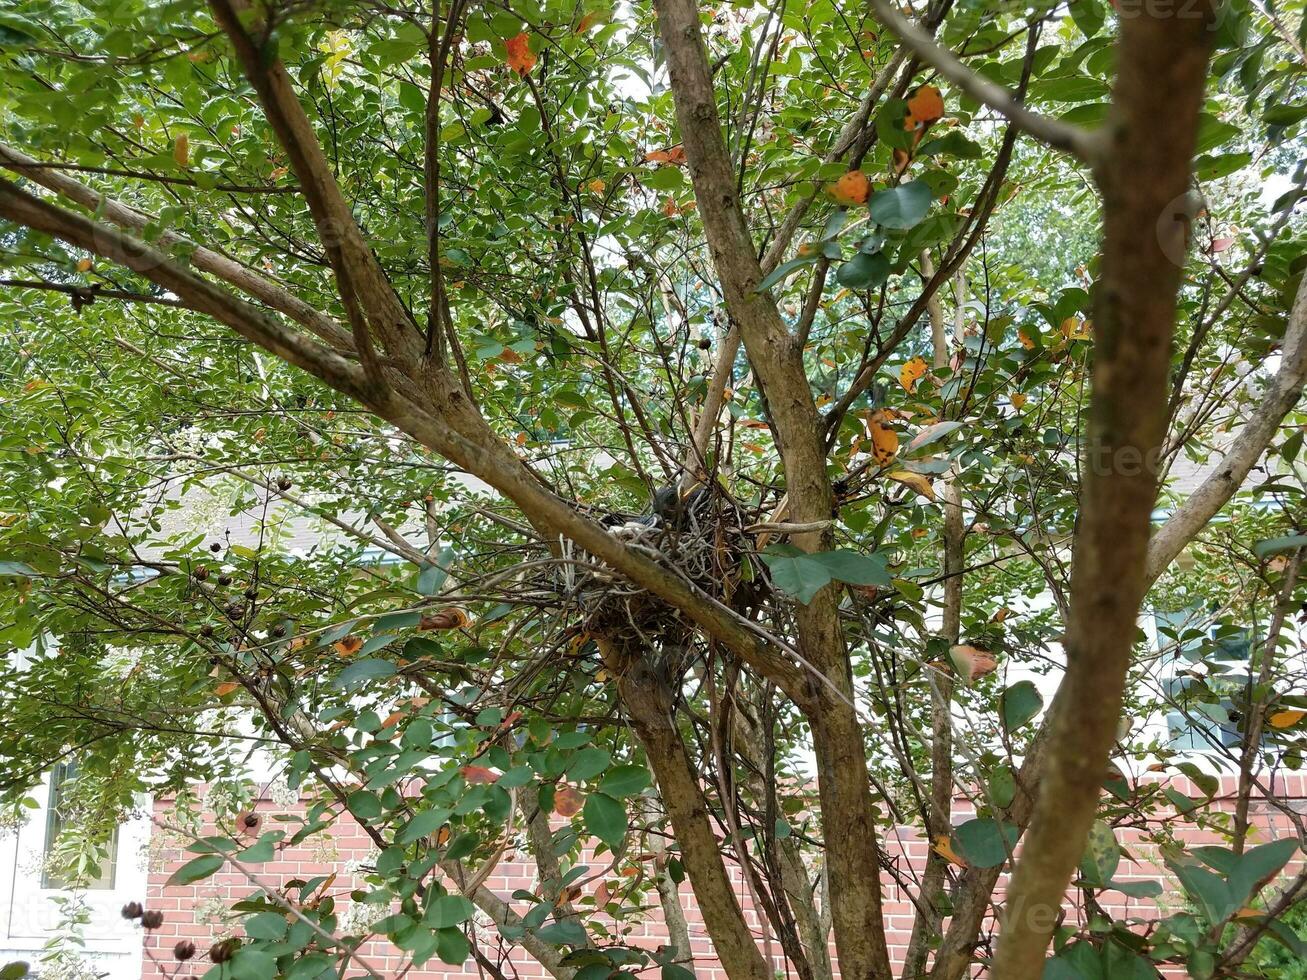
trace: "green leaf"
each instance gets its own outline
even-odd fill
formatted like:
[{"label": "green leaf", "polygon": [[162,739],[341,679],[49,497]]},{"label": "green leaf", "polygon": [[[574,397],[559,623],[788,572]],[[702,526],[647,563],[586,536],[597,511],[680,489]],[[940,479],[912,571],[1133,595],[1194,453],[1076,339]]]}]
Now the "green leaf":
[{"label": "green leaf", "polygon": [[6,560],[0,560],[0,576],[11,576],[34,577],[40,574],[37,570],[25,563],[16,561]]},{"label": "green leaf", "polygon": [[1043,706],[1043,698],[1031,680],[1023,680],[1005,689],[1000,697],[1000,712],[1004,730],[1009,734],[1018,730],[1035,717]]},{"label": "green leaf", "polygon": [[1091,827],[1084,854],[1080,863],[1080,875],[1086,884],[1095,888],[1104,888],[1111,880],[1120,862],[1121,850],[1110,825],[1098,819]]},{"label": "green leaf", "polygon": [[352,691],[371,681],[387,678],[397,673],[397,668],[392,662],[375,658],[356,661],[349,664],[338,674],[334,681],[334,686],[340,690]]},{"label": "green leaf", "polygon": [[872,220],[884,227],[894,229],[909,229],[919,223],[926,214],[933,199],[933,195],[928,185],[918,179],[874,194],[868,202],[868,209]]},{"label": "green leaf", "polygon": [[608,771],[599,785],[599,791],[618,799],[640,794],[650,783],[649,771],[643,766],[630,764],[617,766]]},{"label": "green leaf", "polygon": [[378,817],[382,812],[382,803],[375,793],[365,790],[356,790],[348,795],[346,799],[347,807],[354,816],[362,820],[369,820]]},{"label": "green leaf", "polygon": [[838,549],[833,551],[816,553],[809,556],[812,560],[823,566],[832,578],[849,584],[886,586],[890,584],[891,578],[888,572],[885,555],[878,553],[862,554],[844,549]]},{"label": "green leaf", "polygon": [[207,854],[193,859],[174,871],[167,881],[167,885],[186,885],[207,878],[223,866],[225,859],[221,854]]},{"label": "green leaf", "polygon": [[536,930],[536,934],[540,939],[553,945],[569,945],[580,946],[585,943],[586,936],[584,928],[578,923],[570,919],[550,923]]},{"label": "green leaf", "polygon": [[1020,832],[1015,825],[998,822],[991,818],[976,818],[965,822],[955,829],[954,834],[960,855],[970,864],[979,868],[997,867],[1007,860],[1010,850],[1015,847]]},{"label": "green leaf", "polygon": [[1062,102],[1092,102],[1106,97],[1109,93],[1108,85],[1098,79],[1082,75],[1067,76],[1042,79],[1030,86],[1031,98],[1039,100]]},{"label": "green leaf", "polygon": [[757,285],[754,291],[760,293],[769,289],[787,277],[796,270],[804,266],[814,264],[820,256],[814,254],[793,259],[779,265]]},{"label": "green leaf", "polygon": [[1071,17],[1076,25],[1087,38],[1093,38],[1105,24],[1106,14],[1100,0],[1072,0],[1069,6]]},{"label": "green leaf", "polygon": [[1242,906],[1235,901],[1227,884],[1221,877],[1187,859],[1167,862],[1184,889],[1200,906],[1209,923],[1213,925],[1221,923]]},{"label": "green leaf", "polygon": [[625,806],[619,801],[604,793],[592,792],[586,798],[583,809],[583,818],[587,830],[612,848],[616,848],[626,836],[628,824]]},{"label": "green leaf", "polygon": [[1307,534],[1298,534],[1259,541],[1254,546],[1254,550],[1258,557],[1264,558],[1274,554],[1291,551],[1307,546]]},{"label": "green leaf", "polygon": [[566,770],[567,775],[574,780],[589,780],[603,773],[611,763],[611,754],[605,749],[593,747],[578,752]]},{"label": "green leaf", "polygon": [[245,919],[243,925],[245,932],[248,936],[254,939],[270,941],[278,941],[285,935],[288,924],[284,915],[274,912],[262,912]]},{"label": "green leaf", "polygon": [[1248,850],[1240,858],[1228,881],[1232,899],[1242,906],[1251,900],[1262,885],[1278,874],[1298,849],[1298,841],[1293,838],[1284,838]]},{"label": "green leaf", "polygon": [[443,809],[433,809],[420,812],[409,821],[396,839],[399,844],[407,844],[432,834],[447,822],[450,816],[450,811]]},{"label": "green leaf", "polygon": [[773,584],[785,593],[795,596],[801,604],[808,604],[819,590],[832,581],[832,576],[826,567],[811,556],[804,554],[787,555],[764,552],[760,556],[769,568]]},{"label": "green leaf", "polygon": [[1162,894],[1163,890],[1162,882],[1155,880],[1125,881],[1111,880],[1106,887],[1134,898],[1154,898]]},{"label": "green leaf", "polygon": [[426,913],[425,920],[432,928],[440,929],[458,926],[470,919],[475,910],[469,899],[460,895],[444,895],[435,899]]},{"label": "green leaf", "polygon": [[887,281],[891,270],[891,263],[880,251],[870,255],[859,251],[848,261],[840,265],[836,272],[836,279],[842,285],[853,290],[862,290],[879,287]]},{"label": "green leaf", "polygon": [[441,961],[452,966],[461,966],[467,959],[470,954],[470,943],[462,930],[457,928],[444,928],[437,930],[436,954]]},{"label": "green leaf", "polygon": [[957,130],[953,130],[944,135],[927,141],[918,148],[917,154],[918,158],[936,155],[945,155],[955,157],[959,159],[980,159],[983,155],[983,151],[980,145],[973,141]]}]

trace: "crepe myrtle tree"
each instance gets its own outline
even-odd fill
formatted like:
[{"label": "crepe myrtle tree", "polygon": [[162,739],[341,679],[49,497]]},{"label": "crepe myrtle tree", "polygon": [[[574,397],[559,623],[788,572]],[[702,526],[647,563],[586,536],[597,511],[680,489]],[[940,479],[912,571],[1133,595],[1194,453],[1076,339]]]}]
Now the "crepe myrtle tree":
[{"label": "crepe myrtle tree", "polygon": [[[142,788],[179,800],[167,831],[191,845],[178,882],[236,869],[250,881],[237,939],[209,951],[215,977],[380,974],[359,944],[378,937],[411,963],[476,961],[492,977],[515,947],[561,978],[694,973],[676,882],[688,879],[722,968],[734,980],[894,977],[1048,976],[1150,975],[1173,963],[1200,977],[1237,973],[1260,942],[1301,943],[1283,918],[1307,887],[1282,871],[1298,845],[1251,837],[1250,802],[1277,768],[1299,766],[1306,699],[1294,669],[1304,530],[1299,399],[1307,368],[1302,209],[1302,2],[791,4],[450,3],[30,0],[0,8],[0,247],[4,255],[0,641],[6,651],[0,781],[13,820],[46,769],[75,759],[80,797],[120,814]],[[281,891],[260,869],[288,845],[329,835],[348,813],[376,846],[350,900],[378,913],[354,917],[316,886]],[[1240,789],[1233,817],[1221,817],[1209,773],[1166,742],[1140,740],[1130,721],[1165,711],[1225,718]],[[1155,897],[1162,884],[1116,882],[1119,825],[1140,828],[1172,864],[1183,910],[1117,923],[1098,900],[1106,889]],[[308,809],[279,830],[241,828],[244,761],[254,746],[271,758]],[[917,915],[906,954],[891,961],[882,902],[886,881],[909,894]],[[503,896],[485,884],[510,849],[531,855],[539,886]],[[1170,848],[1178,811],[1229,836],[1200,856]],[[923,869],[885,859],[891,828],[908,825],[934,843]],[[622,930],[659,902],[669,925],[661,951],[631,949]],[[1149,652],[1136,628],[1143,607],[1189,611]],[[1180,696],[1151,669],[1180,652],[1201,666]],[[1142,767],[1191,776],[1209,797],[1170,796]],[[1244,637],[1244,674],[1220,666],[1218,640]],[[727,870],[735,865],[764,927],[750,927]],[[1206,462],[1205,478],[1177,494],[1167,476]],[[107,830],[64,850],[93,863]],[[1030,672],[1061,678],[1046,711]],[[977,818],[951,826],[957,796],[977,806]]]}]

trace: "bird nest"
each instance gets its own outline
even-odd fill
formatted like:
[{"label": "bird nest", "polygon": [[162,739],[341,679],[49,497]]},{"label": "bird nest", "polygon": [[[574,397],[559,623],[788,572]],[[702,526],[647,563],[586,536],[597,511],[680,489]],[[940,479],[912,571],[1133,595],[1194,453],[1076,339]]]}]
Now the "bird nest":
[{"label": "bird nest", "polygon": [[[718,488],[702,485],[683,495],[659,494],[649,512],[639,515],[606,515],[604,522],[610,533],[631,549],[672,570],[702,592],[726,604],[737,606],[761,577],[751,558],[743,511]],[[665,637],[669,630],[679,630],[682,615],[660,599],[634,584],[593,556],[582,552],[562,583],[585,614],[586,629],[616,635],[633,632],[645,640]]]}]

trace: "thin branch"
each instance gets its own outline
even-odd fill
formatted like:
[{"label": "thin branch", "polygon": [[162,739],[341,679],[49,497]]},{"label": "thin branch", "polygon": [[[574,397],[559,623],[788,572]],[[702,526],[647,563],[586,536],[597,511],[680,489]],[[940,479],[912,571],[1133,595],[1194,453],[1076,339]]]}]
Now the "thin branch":
[{"label": "thin branch", "polygon": [[923,30],[904,18],[888,0],[871,0],[871,6],[879,20],[899,37],[917,56],[970,97],[996,111],[1024,132],[1055,149],[1067,152],[1085,162],[1092,162],[1095,154],[1096,139],[1089,131],[1027,109],[1006,89],[967,68],[955,55],[940,45]]}]

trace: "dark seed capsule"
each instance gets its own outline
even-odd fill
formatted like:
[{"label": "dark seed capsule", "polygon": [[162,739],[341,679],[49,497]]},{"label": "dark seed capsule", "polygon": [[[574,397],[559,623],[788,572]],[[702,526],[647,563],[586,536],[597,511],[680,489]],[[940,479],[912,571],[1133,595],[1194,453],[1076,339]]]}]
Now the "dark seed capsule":
[{"label": "dark seed capsule", "polygon": [[121,914],[124,919],[130,921],[140,918],[143,914],[144,910],[140,903],[133,901],[124,905],[121,910]]},{"label": "dark seed capsule", "polygon": [[240,941],[235,938],[229,938],[215,943],[209,949],[209,959],[216,964],[225,963],[233,957],[240,947]]},{"label": "dark seed capsule", "polygon": [[196,947],[194,943],[188,940],[178,941],[174,947],[174,955],[177,960],[182,961],[187,961],[194,957],[196,951]]},{"label": "dark seed capsule", "polygon": [[160,928],[164,921],[164,914],[156,910],[149,910],[143,912],[141,916],[141,924],[144,929],[148,930],[152,930]]}]

